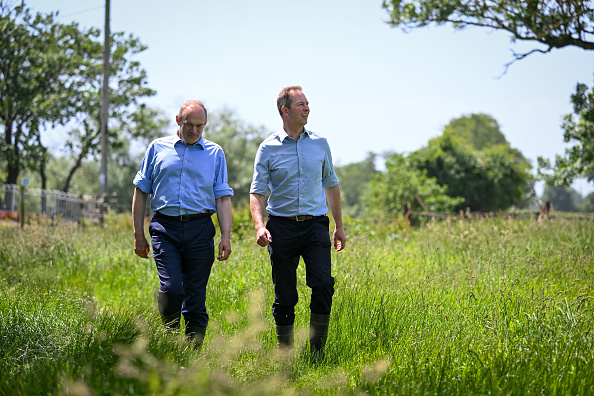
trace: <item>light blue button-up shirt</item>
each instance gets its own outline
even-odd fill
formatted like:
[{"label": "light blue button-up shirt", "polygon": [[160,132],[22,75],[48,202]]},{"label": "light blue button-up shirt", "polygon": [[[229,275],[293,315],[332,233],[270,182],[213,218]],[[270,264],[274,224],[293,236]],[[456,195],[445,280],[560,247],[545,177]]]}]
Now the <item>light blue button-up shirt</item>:
[{"label": "light blue button-up shirt", "polygon": [[254,171],[250,192],[265,195],[271,190],[266,211],[271,215],[282,216],[311,215],[317,216],[326,214],[328,210],[325,197],[324,188],[332,187],[339,184],[333,165],[330,148],[325,137],[305,129],[298,141],[294,140],[283,129],[263,141],[259,147],[255,160]]},{"label": "light blue button-up shirt", "polygon": [[151,202],[151,209],[172,216],[209,212],[216,213],[216,206],[215,199],[225,196],[233,196],[233,191],[228,184],[227,169],[225,155],[220,146],[201,137],[199,141],[193,145],[189,146],[176,135],[154,140],[149,146],[145,155],[142,165],[133,182],[143,192],[150,194]]}]

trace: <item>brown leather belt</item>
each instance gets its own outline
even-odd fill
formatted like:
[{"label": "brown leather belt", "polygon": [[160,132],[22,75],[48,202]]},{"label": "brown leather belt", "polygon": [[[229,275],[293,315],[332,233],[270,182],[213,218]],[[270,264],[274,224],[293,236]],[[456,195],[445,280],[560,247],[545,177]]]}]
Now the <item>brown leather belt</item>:
[{"label": "brown leather belt", "polygon": [[195,220],[212,216],[212,213],[207,212],[203,213],[193,214],[189,214],[176,216],[172,216],[166,215],[160,212],[156,212],[156,216],[166,218],[172,220],[184,221],[188,221]]}]

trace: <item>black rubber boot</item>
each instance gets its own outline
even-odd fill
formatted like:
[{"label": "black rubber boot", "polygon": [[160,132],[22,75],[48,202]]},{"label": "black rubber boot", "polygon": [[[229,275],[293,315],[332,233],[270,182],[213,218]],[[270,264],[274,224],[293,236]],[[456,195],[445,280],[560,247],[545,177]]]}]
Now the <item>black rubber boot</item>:
[{"label": "black rubber boot", "polygon": [[206,327],[186,326],[185,334],[189,342],[193,344],[195,349],[199,349],[202,345],[204,340],[206,331]]},{"label": "black rubber boot", "polygon": [[172,298],[166,294],[159,291],[158,294],[158,307],[160,315],[164,325],[169,329],[174,330],[178,330],[180,326],[181,314],[181,309],[182,300],[178,297]]},{"label": "black rubber boot", "polygon": [[284,326],[276,326],[277,344],[278,348],[283,349],[288,349],[292,348],[294,341],[294,325],[286,325]]},{"label": "black rubber boot", "polygon": [[180,311],[175,314],[171,315],[161,315],[161,318],[166,328],[175,331],[179,330],[180,326],[181,315],[181,311]]},{"label": "black rubber boot", "polygon": [[322,354],[324,349],[327,337],[329,325],[330,315],[317,314],[311,313],[310,322],[310,349],[312,353]]}]

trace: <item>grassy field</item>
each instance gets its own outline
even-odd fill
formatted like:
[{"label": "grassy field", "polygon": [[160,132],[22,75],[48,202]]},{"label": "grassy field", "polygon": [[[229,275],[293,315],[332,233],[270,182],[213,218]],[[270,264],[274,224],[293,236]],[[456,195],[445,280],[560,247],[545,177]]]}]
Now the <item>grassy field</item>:
[{"label": "grassy field", "polygon": [[273,295],[267,251],[256,246],[249,218],[236,222],[231,260],[215,264],[209,283],[207,304],[211,319],[204,347],[196,353],[181,335],[164,332],[156,308],[157,276],[153,261],[142,260],[133,255],[131,223],[125,217],[113,217],[105,228],[61,225],[56,227],[29,226],[24,229],[0,225],[0,395],[112,395],[153,394],[157,395],[364,394],[454,394],[594,395],[594,222],[558,219],[546,221],[493,219],[441,222],[412,230],[392,224],[349,221],[346,225],[349,238],[346,251],[332,255],[336,290],[325,359],[314,359],[306,349],[309,295],[301,265],[297,312],[296,350],[282,355],[275,348],[274,324],[270,311]]}]

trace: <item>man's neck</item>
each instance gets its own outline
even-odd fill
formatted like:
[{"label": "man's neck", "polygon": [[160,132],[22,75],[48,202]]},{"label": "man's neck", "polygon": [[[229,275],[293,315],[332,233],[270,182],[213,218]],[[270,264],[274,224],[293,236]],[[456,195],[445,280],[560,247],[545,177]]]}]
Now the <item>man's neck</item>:
[{"label": "man's neck", "polygon": [[295,140],[298,141],[302,132],[304,131],[304,126],[295,126],[293,127],[285,123],[284,122],[283,127],[284,131],[286,132],[288,136],[289,136]]}]

